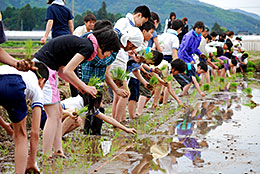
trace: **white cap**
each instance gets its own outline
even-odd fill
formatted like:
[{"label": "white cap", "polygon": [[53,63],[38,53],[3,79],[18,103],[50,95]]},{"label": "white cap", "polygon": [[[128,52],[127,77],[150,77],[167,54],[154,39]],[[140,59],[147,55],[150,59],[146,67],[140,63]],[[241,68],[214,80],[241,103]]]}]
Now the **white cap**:
[{"label": "white cap", "polygon": [[120,40],[122,45],[125,47],[127,46],[127,41],[129,41],[137,47],[141,46],[144,40],[143,34],[142,33],[140,29],[136,27],[129,27],[131,28],[126,29],[128,30],[122,31],[122,35]]}]

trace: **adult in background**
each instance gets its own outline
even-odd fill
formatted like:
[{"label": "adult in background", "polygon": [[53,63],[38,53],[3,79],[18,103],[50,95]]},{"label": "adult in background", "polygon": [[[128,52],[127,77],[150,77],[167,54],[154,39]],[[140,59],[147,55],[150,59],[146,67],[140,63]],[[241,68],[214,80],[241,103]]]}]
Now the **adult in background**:
[{"label": "adult in background", "polygon": [[166,19],[165,23],[164,34],[166,32],[168,28],[172,28],[170,27],[172,23],[176,18],[176,14],[173,12],[171,12],[170,15],[169,19]]},{"label": "adult in background", "polygon": [[96,21],[96,17],[92,14],[87,14],[84,18],[84,25],[80,26],[79,26],[74,30],[73,35],[79,36],[79,37],[84,34],[90,32],[91,32],[94,27],[94,25]]},{"label": "adult in background", "polygon": [[47,4],[51,4],[47,9],[46,17],[45,20],[47,21],[45,34],[42,38],[40,42],[41,44],[45,44],[46,41],[50,32],[51,30],[52,32],[52,38],[54,38],[63,35],[69,34],[73,34],[73,20],[72,22],[73,17],[70,11],[66,6],[65,8],[65,0],[48,0]]},{"label": "adult in background", "polygon": [[182,20],[182,21],[184,25],[184,26],[180,34],[178,34],[179,42],[180,43],[181,43],[183,36],[187,33],[188,33],[189,30],[188,25],[188,18],[186,17],[185,16]]}]

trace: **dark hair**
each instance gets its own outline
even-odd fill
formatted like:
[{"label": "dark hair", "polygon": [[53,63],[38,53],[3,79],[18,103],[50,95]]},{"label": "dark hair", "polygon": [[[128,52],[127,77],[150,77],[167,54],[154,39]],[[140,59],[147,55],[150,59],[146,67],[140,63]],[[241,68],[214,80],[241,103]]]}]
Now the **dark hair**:
[{"label": "dark hair", "polygon": [[185,62],[181,59],[175,59],[175,60],[171,62],[171,65],[172,69],[177,70],[175,71],[179,71],[179,73],[183,73],[185,71],[186,67],[186,66]]},{"label": "dark hair", "polygon": [[155,26],[153,22],[150,20],[149,20],[146,22],[141,26],[139,28],[141,31],[146,30],[147,32],[152,29],[156,30],[155,29]]},{"label": "dark hair", "polygon": [[49,76],[49,71],[46,65],[40,62],[34,62],[34,66],[38,68],[38,70],[32,70],[32,73],[33,71],[36,75],[38,79],[46,78],[45,79],[44,83],[48,80]]},{"label": "dark hair", "polygon": [[213,31],[210,33],[211,37],[217,37],[218,34],[214,31]]},{"label": "dark hair", "polygon": [[198,29],[202,28],[204,32],[205,27],[204,23],[202,21],[198,21],[194,24],[193,28],[195,31],[195,28],[200,28]]},{"label": "dark hair", "polygon": [[203,61],[202,61],[196,66],[200,66],[202,70],[204,70],[206,73],[208,71],[208,67],[206,63]]},{"label": "dark hair", "polygon": [[187,19],[189,18],[186,17],[182,18],[182,22],[185,23],[185,22],[189,20]]},{"label": "dark hair", "polygon": [[236,37],[235,40],[239,40],[242,41],[242,38],[240,37]]},{"label": "dark hair", "polygon": [[215,47],[217,48],[217,53],[216,57],[219,57],[223,55],[224,53],[223,48],[219,46]]},{"label": "dark hair", "polygon": [[112,23],[108,20],[99,20],[97,21],[96,21],[94,26],[93,31],[95,31],[105,28],[109,29],[113,29],[113,27]]},{"label": "dark hair", "polygon": [[153,58],[154,66],[158,66],[161,62],[163,59],[163,54],[161,52],[154,50],[152,50],[153,56]]},{"label": "dark hair", "polygon": [[233,31],[229,31],[226,33],[229,37],[235,34],[234,33]]},{"label": "dark hair", "polygon": [[233,45],[232,41],[228,39],[227,39],[225,43],[230,51],[231,51],[231,49]]},{"label": "dark hair", "polygon": [[102,51],[102,53],[109,51],[118,52],[120,48],[120,41],[117,35],[113,30],[108,27],[106,27],[104,28],[99,30],[93,31],[93,35],[96,37],[98,44]]},{"label": "dark hair", "polygon": [[151,14],[149,8],[147,6],[143,5],[142,6],[138,6],[134,11],[133,14],[141,13],[142,15],[142,17],[147,18],[149,18],[147,19],[151,18]]},{"label": "dark hair", "polygon": [[170,20],[172,16],[175,16],[176,19],[176,15],[175,12],[171,12],[170,15]]},{"label": "dark hair", "polygon": [[226,37],[226,33],[221,33],[220,35],[219,33],[219,37],[223,38],[224,40]]},{"label": "dark hair", "polygon": [[55,0],[47,0],[49,1],[45,4],[50,4]]},{"label": "dark hair", "polygon": [[209,31],[209,29],[206,25],[204,31]]},{"label": "dark hair", "polygon": [[204,38],[210,40],[211,42],[212,38],[209,34]]},{"label": "dark hair", "polygon": [[237,60],[234,58],[232,58],[231,61],[234,66],[238,65],[237,64]]},{"label": "dark hair", "polygon": [[84,17],[84,21],[87,23],[89,21],[96,21],[96,17],[92,14],[88,14]]},{"label": "dark hair", "polygon": [[171,25],[171,27],[173,30],[177,30],[181,28],[181,30],[184,26],[183,22],[181,20],[177,19],[173,21]]},{"label": "dark hair", "polygon": [[244,59],[248,58],[249,54],[248,56],[248,53],[244,53],[241,57],[242,61],[244,61]]},{"label": "dark hair", "polygon": [[157,20],[158,24],[160,21],[160,19],[158,14],[154,12],[151,12],[151,19],[154,20],[152,21]]}]

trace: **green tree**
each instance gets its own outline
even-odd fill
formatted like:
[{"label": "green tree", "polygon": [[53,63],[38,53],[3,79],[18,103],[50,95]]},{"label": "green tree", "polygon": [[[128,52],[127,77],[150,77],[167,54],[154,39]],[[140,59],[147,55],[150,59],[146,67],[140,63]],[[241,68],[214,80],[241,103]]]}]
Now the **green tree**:
[{"label": "green tree", "polygon": [[15,8],[16,7],[8,7],[4,10],[6,11],[3,11],[3,22],[6,28],[10,30],[16,30],[20,29],[18,24],[18,20],[17,17],[19,14],[20,10]]},{"label": "green tree", "polygon": [[96,17],[98,19],[108,19],[108,14],[106,8],[106,4],[103,0],[102,5],[102,7],[98,10],[96,14],[97,14]]},{"label": "green tree", "polygon": [[24,26],[20,28],[24,30],[30,31],[35,27],[36,19],[36,18],[30,5],[31,4],[27,4],[25,7],[21,8],[20,15],[19,13],[18,20],[18,24],[22,25]]},{"label": "green tree", "polygon": [[226,29],[225,28],[220,26],[217,22],[215,22],[211,30],[212,31],[214,31],[218,34],[225,32]]}]

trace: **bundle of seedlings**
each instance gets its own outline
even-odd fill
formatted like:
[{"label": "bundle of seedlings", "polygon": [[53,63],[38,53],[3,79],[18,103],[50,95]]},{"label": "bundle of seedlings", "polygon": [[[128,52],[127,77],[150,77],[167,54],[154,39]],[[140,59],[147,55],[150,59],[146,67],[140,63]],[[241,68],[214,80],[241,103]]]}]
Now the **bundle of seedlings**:
[{"label": "bundle of seedlings", "polygon": [[112,78],[116,85],[119,87],[123,86],[123,82],[129,78],[129,73],[124,71],[124,70],[119,67],[114,69],[111,71]]},{"label": "bundle of seedlings", "polygon": [[103,83],[101,79],[95,76],[89,79],[88,86],[95,86],[97,91],[97,94],[95,99],[92,95],[88,94],[84,94],[83,97],[84,103],[86,103],[88,108],[88,114],[93,115],[91,114],[95,114],[98,110],[98,109],[100,106],[102,99],[102,91]]},{"label": "bundle of seedlings", "polygon": [[165,80],[165,82],[169,83],[173,78],[173,76],[172,75],[168,75],[164,80]]},{"label": "bundle of seedlings", "polygon": [[203,86],[203,88],[206,92],[207,91],[210,89],[210,85],[207,83],[206,82]]},{"label": "bundle of seedlings", "polygon": [[149,86],[150,84],[152,87],[156,87],[154,86],[158,85],[159,81],[155,76],[152,76],[149,82]]}]

